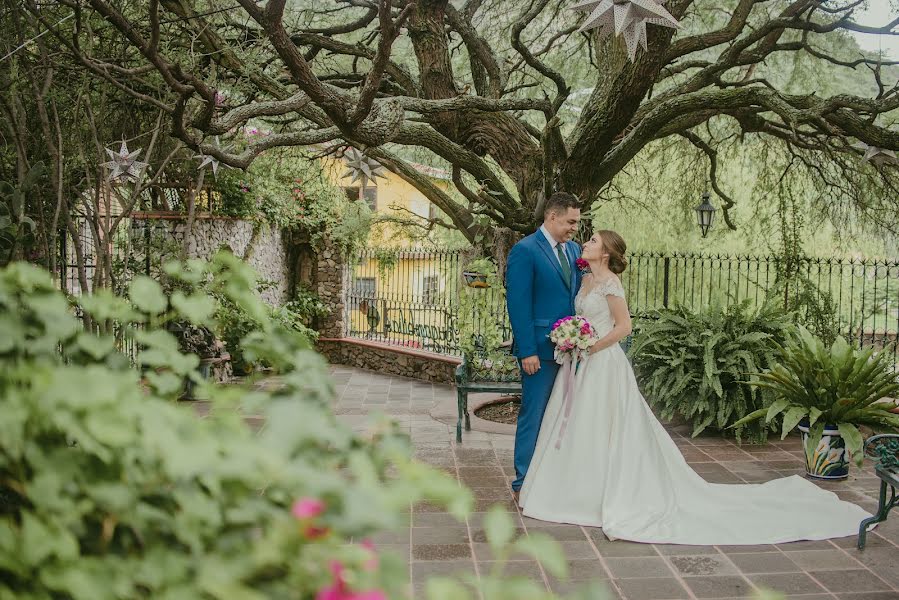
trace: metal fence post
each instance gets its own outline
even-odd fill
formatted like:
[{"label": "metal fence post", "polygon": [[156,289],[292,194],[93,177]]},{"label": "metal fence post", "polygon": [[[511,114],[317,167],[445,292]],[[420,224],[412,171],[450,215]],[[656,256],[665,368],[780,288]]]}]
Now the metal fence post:
[{"label": "metal fence post", "polygon": [[670,257],[666,256],[664,259],[663,276],[663,306],[668,309],[669,306],[669,294],[670,272]]}]

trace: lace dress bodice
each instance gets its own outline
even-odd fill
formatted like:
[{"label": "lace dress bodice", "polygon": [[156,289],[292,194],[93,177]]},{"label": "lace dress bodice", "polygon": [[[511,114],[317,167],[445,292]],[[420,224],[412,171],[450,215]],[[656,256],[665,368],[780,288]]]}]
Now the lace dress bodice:
[{"label": "lace dress bodice", "polygon": [[583,285],[575,300],[575,306],[577,314],[584,316],[593,326],[598,336],[601,337],[608,333],[614,326],[608,303],[607,296],[612,295],[624,298],[624,290],[619,280],[615,276],[592,286]]}]

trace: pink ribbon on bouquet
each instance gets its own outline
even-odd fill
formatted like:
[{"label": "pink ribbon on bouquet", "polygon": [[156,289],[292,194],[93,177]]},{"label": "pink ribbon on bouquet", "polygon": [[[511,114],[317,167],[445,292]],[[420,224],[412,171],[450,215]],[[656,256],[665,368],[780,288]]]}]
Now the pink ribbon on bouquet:
[{"label": "pink ribbon on bouquet", "polygon": [[560,449],[562,440],[566,431],[573,403],[574,396],[575,376],[578,363],[580,359],[580,353],[576,351],[575,353],[570,353],[563,356],[563,369],[566,369],[565,378],[565,385],[563,405],[563,418],[555,446],[556,450]]}]

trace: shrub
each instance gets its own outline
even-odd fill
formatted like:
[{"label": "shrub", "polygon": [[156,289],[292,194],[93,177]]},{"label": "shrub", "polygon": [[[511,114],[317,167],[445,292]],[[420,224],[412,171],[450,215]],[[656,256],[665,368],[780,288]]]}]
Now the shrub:
[{"label": "shrub", "polygon": [[[210,263],[166,264],[166,273],[187,285],[167,297],[154,279],[135,277],[127,301],[104,291],[78,299],[74,308],[56,288],[47,272],[20,262],[0,272],[0,535],[0,599],[53,598],[64,600],[312,598],[330,591],[349,599],[353,592],[370,592],[365,598],[405,598],[408,578],[404,559],[364,542],[374,532],[404,525],[410,504],[424,500],[438,504],[460,518],[470,510],[473,496],[454,479],[410,459],[409,440],[389,421],[375,421],[363,439],[338,422],[328,407],[334,391],[324,362],[299,335],[272,319],[253,287],[254,276],[240,261],[225,253]],[[210,386],[217,401],[208,419],[197,419],[191,408],[176,404],[183,376],[196,371],[197,356],[181,354],[166,324],[185,321],[207,328],[216,306],[204,290],[209,288],[238,306],[260,324],[244,338],[245,351],[255,359],[265,360],[281,374],[280,387],[264,389]],[[552,574],[562,575],[566,564],[558,546],[540,533],[514,540],[514,523],[503,511],[492,511],[484,523],[488,541],[501,559],[516,551],[541,559]],[[491,600],[550,597],[524,578],[503,579],[501,567],[476,584],[439,580],[429,586],[429,598],[469,599],[472,586]],[[143,346],[138,358],[146,379],[116,347],[116,339],[86,330],[73,313],[89,314],[94,324],[117,323],[116,329]],[[241,406],[264,415],[268,426],[255,435],[234,408]]]},{"label": "shrub", "polygon": [[[683,307],[655,312],[637,321],[633,345],[630,352],[638,379],[649,402],[661,410],[661,418],[669,420],[678,415],[692,424],[694,437],[709,427],[721,431],[769,402],[768,394],[745,383],[747,374],[771,367],[776,359],[776,342],[781,342],[789,335],[791,320],[789,315],[769,304],[755,311],[747,301],[724,309],[714,307],[697,314]],[[750,438],[757,441],[766,439],[768,426],[756,423],[744,428]],[[744,426],[732,429],[738,440],[743,438]]]},{"label": "shrub", "polygon": [[[197,419],[191,409],[175,404],[182,375],[196,368],[197,358],[179,353],[177,341],[162,325],[170,319],[185,319],[198,326],[207,325],[211,309],[205,294],[164,296],[154,280],[135,278],[129,302],[103,293],[83,298],[79,306],[99,323],[111,319],[143,326],[128,331],[143,347],[139,360],[150,369],[144,388],[112,338],[85,331],[47,273],[19,262],[0,273],[0,395],[3,412],[0,456],[0,598],[223,598],[310,597],[336,581],[327,564],[343,564],[343,577],[359,589],[382,589],[391,597],[401,597],[406,579],[401,559],[384,554],[374,565],[374,551],[348,540],[360,540],[379,529],[398,526],[410,502],[430,497],[460,516],[471,506],[471,495],[451,479],[409,459],[409,443],[388,423],[375,424],[370,441],[356,438],[332,416],[326,404],[333,392],[324,362],[301,337],[268,318],[263,304],[249,289],[243,264],[222,256],[202,271],[166,267],[173,275],[194,279],[211,276],[211,286],[256,317],[261,326],[247,336],[247,349],[271,362],[283,375],[283,386],[267,393],[229,386],[215,392],[227,408],[240,402],[266,414],[268,426],[256,437],[233,410],[214,411],[210,419]],[[318,507],[313,515],[294,502],[304,498]]]}]

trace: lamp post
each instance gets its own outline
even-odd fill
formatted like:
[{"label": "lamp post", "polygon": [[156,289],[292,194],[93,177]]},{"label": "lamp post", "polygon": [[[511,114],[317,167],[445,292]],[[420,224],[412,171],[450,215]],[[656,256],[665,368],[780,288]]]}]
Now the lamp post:
[{"label": "lamp post", "polygon": [[704,192],[702,196],[702,203],[695,208],[697,216],[697,221],[701,231],[702,237],[705,238],[709,230],[712,226],[714,222],[715,213],[718,209],[710,203],[710,195],[708,192]]}]

